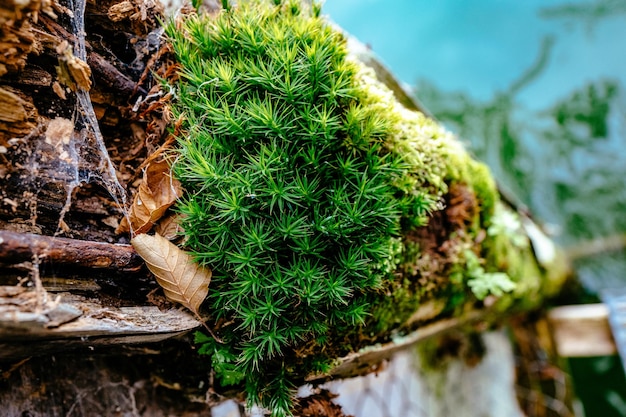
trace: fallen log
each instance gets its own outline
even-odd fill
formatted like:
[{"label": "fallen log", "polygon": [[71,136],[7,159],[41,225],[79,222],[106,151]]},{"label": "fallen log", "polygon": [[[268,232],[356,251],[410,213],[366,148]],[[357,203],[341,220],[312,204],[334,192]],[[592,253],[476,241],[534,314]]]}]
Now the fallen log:
[{"label": "fallen log", "polygon": [[[0,275],[6,286],[0,289],[0,346],[9,378],[14,384],[21,369],[31,381],[44,371],[46,361],[60,358],[59,375],[48,375],[45,384],[62,386],[80,396],[80,381],[99,387],[99,379],[68,368],[74,354],[81,365],[92,361],[107,387],[112,380],[133,381],[120,383],[135,403],[137,392],[154,399],[153,386],[170,388],[164,398],[176,406],[168,408],[157,400],[161,410],[180,415],[205,408],[218,395],[240,399],[244,390],[237,350],[227,351],[208,336],[197,336],[204,345],[194,345],[189,333],[201,323],[167,303],[127,243],[128,237],[115,234],[121,215],[120,202],[105,192],[121,178],[121,189],[137,190],[143,164],[166,140],[169,114],[163,99],[168,95],[151,76],[156,60],[171,60],[166,48],[150,48],[149,37],[159,30],[155,2],[87,2],[87,33],[72,34],[69,23],[76,14],[61,6],[56,12],[63,16],[37,19],[40,4],[13,1],[7,9],[24,30],[46,32],[39,56],[26,47],[24,56],[7,66],[7,75],[0,84],[14,108],[20,108],[19,120],[0,120],[0,176],[3,180],[0,242]],[[404,208],[424,218],[403,226],[406,234],[379,246],[378,252],[402,244],[404,261],[383,260],[397,269],[368,294],[360,294],[361,288],[340,288],[337,299],[307,310],[303,292],[285,294],[282,315],[293,314],[301,323],[284,322],[295,330],[277,355],[271,355],[247,370],[272,379],[276,371],[289,377],[277,384],[285,387],[371,372],[399,351],[454,328],[477,323],[485,328],[514,312],[537,308],[561,287],[567,270],[547,238],[536,238],[536,227],[521,213],[501,202],[487,168],[477,163],[434,122],[405,108],[419,108],[386,74],[389,92],[365,69],[360,75],[370,83],[371,102],[381,99],[380,113],[393,112],[403,123],[396,146],[412,155],[416,169],[400,185],[412,204]],[[372,296],[367,301],[377,308],[346,332],[314,329],[297,333],[299,325],[313,325],[352,302],[352,294]],[[350,219],[334,225],[332,209],[320,219],[320,230],[333,229],[336,235],[358,228],[362,215],[378,211],[375,197],[364,213],[351,204],[368,194],[368,171],[351,180],[362,185],[361,193],[333,197]],[[0,390],[0,404],[12,404],[12,416],[29,408],[54,410],[53,415],[79,415],[77,401],[64,410],[64,395],[50,388],[57,400],[13,404],[11,389]],[[207,323],[218,336],[230,333],[230,344],[243,340],[252,355],[261,347],[249,338],[255,329],[246,329],[240,318],[226,317]],[[98,411],[81,410],[82,415],[112,414],[116,401],[107,397]],[[84,117],[86,104],[77,99],[76,88],[84,99],[88,88],[96,120]],[[370,127],[358,110],[350,133],[356,135]],[[75,40],[86,49],[83,61],[62,43]],[[132,355],[131,361],[152,366],[137,378],[137,367],[119,368],[129,362],[124,352]],[[56,64],[77,70],[81,82],[57,73]],[[358,268],[371,268],[353,256],[344,240],[345,263],[355,262]],[[328,356],[334,358],[331,368],[319,373],[311,371],[318,354],[324,359],[316,365],[329,365]],[[107,178],[99,162],[106,156],[117,171]],[[327,95],[344,96],[343,79],[338,79]],[[330,127],[344,116],[315,113]],[[316,253],[305,226],[304,236],[293,239]],[[72,159],[70,152],[86,144],[86,157]],[[41,83],[33,88],[33,65],[41,72]],[[66,127],[64,135],[49,135],[50,126]],[[204,373],[203,379],[181,377],[182,370],[193,375]],[[292,202],[278,197],[276,207],[291,206]],[[212,296],[213,302],[224,302],[229,309],[227,296]],[[175,78],[173,70],[160,75],[169,82]],[[159,369],[168,369],[168,380],[156,375]],[[332,325],[349,322],[337,314]],[[198,89],[211,87],[212,80],[202,81]],[[99,388],[88,392],[97,403]],[[309,60],[324,59],[309,50]],[[340,161],[350,170],[352,157]],[[102,139],[92,129],[100,124]],[[359,154],[361,144],[355,143],[354,154]],[[304,181],[297,185],[306,188],[313,186]],[[406,107],[394,101],[394,92]],[[253,102],[251,110],[266,104]],[[245,198],[256,199],[258,195],[246,193]],[[354,244],[369,244],[365,237]],[[281,316],[270,310],[266,317]],[[201,358],[196,349],[211,356]],[[313,291],[307,300],[316,303]],[[242,297],[242,305],[254,297]],[[224,386],[239,382],[233,389]],[[129,413],[140,414],[131,406]],[[32,366],[25,359],[33,356]]]}]

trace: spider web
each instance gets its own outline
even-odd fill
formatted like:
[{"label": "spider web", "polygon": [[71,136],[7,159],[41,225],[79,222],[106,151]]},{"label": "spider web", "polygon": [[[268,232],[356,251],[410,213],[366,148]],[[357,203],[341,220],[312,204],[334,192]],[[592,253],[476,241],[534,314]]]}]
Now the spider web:
[{"label": "spider web", "polygon": [[[57,117],[53,118],[45,125],[41,125],[27,136],[21,139],[27,154],[26,165],[20,176],[21,188],[36,197],[45,187],[53,187],[53,195],[64,195],[65,199],[58,215],[58,224],[55,236],[63,232],[64,217],[71,208],[74,191],[83,184],[94,183],[103,186],[124,215],[128,216],[126,208],[127,200],[126,191],[117,178],[115,168],[109,156],[88,91],[77,87],[74,91],[66,90],[67,97],[64,102],[70,104],[56,109],[50,109],[50,113],[56,113]],[[71,31],[74,36],[73,56],[87,63],[85,23],[85,0],[69,0],[67,4],[70,11]],[[37,214],[37,199],[33,197],[31,207],[31,220],[34,226]],[[63,187],[63,192],[55,190]]]},{"label": "spider web", "polygon": [[[76,170],[75,175],[74,187],[83,182],[90,182],[95,180],[102,184],[107,190],[126,216],[126,193],[124,188],[117,179],[115,168],[108,154],[102,134],[90,99],[89,92],[83,89],[76,89],[77,102],[75,110],[75,116],[76,126],[83,126],[81,134],[73,136],[74,140],[72,145],[75,150],[78,161],[84,161],[89,168],[83,172]],[[86,4],[86,0],[69,0],[69,4],[73,12],[72,26],[75,39],[74,49],[75,56],[85,62],[87,61],[84,18]],[[68,199],[71,199],[71,193],[68,193]]]}]

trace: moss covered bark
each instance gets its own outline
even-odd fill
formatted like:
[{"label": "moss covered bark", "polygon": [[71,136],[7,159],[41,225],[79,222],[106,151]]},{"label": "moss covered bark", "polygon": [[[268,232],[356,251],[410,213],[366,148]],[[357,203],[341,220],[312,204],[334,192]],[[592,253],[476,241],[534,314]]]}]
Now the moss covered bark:
[{"label": "moss covered bark", "polygon": [[328,371],[334,358],[408,330],[433,317],[415,317],[421,305],[434,298],[445,302],[433,315],[456,313],[465,306],[490,298],[506,309],[518,299],[538,300],[547,271],[537,263],[518,215],[500,202],[496,186],[486,166],[472,159],[452,135],[423,114],[406,110],[368,68],[348,56],[345,38],[321,17],[319,6],[305,7],[296,1],[278,2],[250,1],[212,15],[190,15],[168,25],[167,33],[180,68],[174,113],[182,122],[174,171],[186,190],[178,206],[187,246],[198,262],[213,268],[213,278],[206,306],[222,344],[199,333],[200,353],[208,355],[222,384],[245,384],[251,402],[259,402],[277,415],[290,413],[292,388],[310,373]]}]

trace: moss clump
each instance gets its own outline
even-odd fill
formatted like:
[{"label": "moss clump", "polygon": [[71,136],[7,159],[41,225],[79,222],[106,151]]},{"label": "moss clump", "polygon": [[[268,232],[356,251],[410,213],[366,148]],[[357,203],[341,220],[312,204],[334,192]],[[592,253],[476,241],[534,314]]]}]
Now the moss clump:
[{"label": "moss clump", "polygon": [[228,383],[244,376],[252,398],[260,398],[261,387],[269,385],[271,394],[260,399],[278,414],[287,411],[291,399],[283,369],[268,369],[268,361],[283,356],[288,346],[325,336],[329,330],[362,324],[369,310],[365,294],[379,289],[395,268],[402,246],[399,239],[404,223],[416,225],[426,224],[428,212],[436,208],[439,196],[420,190],[409,161],[389,149],[383,141],[393,133],[393,121],[366,100],[367,91],[356,79],[359,68],[346,58],[345,39],[309,10],[305,10],[296,2],[280,5],[252,1],[214,16],[191,17],[179,26],[169,25],[168,32],[177,58],[182,67],[175,112],[184,114],[183,137],[179,138],[180,156],[174,170],[187,192],[179,205],[188,246],[193,250],[198,261],[214,269],[209,301],[215,319],[227,322],[219,331],[226,344],[210,351],[218,373]]},{"label": "moss clump", "polygon": [[[472,244],[476,232],[488,224],[498,195],[483,166],[474,162],[446,131],[423,115],[406,111],[367,69],[347,57],[345,38],[319,18],[319,7],[305,8],[299,1],[275,2],[251,0],[213,15],[190,16],[166,27],[180,70],[174,114],[183,121],[178,139],[179,154],[173,170],[187,192],[178,204],[187,245],[199,262],[212,268],[213,276],[207,304],[223,344],[198,333],[199,352],[209,356],[218,379],[224,385],[244,383],[251,400],[269,408],[275,416],[289,413],[294,380],[312,372],[326,370],[334,350],[325,348],[340,336],[363,329],[377,337],[400,326],[414,312],[429,287],[423,281],[453,270],[448,264],[466,265],[462,250]],[[472,210],[467,233],[454,228],[465,227],[464,220],[452,229],[439,220],[437,238],[447,239],[451,233],[460,248],[450,244],[443,267],[435,261],[427,275],[415,261],[429,246],[406,237],[430,226],[433,213],[443,211],[445,197],[452,186],[468,189],[479,208]],[[443,292],[461,294],[468,288],[461,279]]]}]

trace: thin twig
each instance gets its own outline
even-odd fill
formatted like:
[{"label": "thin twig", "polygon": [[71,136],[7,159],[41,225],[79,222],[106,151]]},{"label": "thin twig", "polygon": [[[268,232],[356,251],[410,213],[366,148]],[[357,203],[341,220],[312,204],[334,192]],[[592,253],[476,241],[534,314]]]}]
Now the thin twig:
[{"label": "thin twig", "polygon": [[620,251],[626,249],[626,234],[618,234],[614,235],[592,239],[581,242],[569,247],[565,248],[565,252],[569,259],[575,260],[599,255],[603,253]]}]

